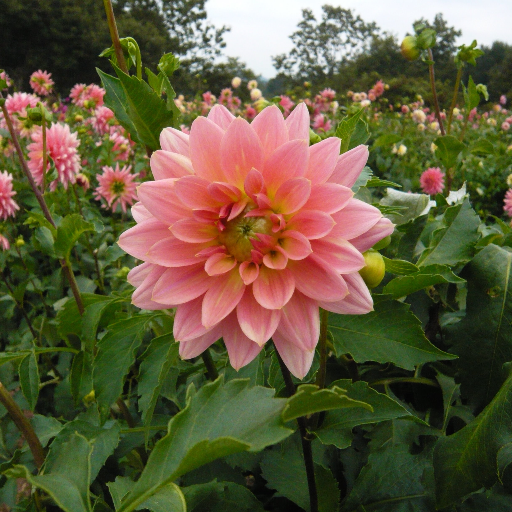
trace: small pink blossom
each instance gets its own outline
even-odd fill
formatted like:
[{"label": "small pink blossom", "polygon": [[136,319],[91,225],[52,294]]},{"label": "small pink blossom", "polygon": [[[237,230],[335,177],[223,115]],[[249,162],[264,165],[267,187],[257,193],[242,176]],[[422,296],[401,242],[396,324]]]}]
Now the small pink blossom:
[{"label": "small pink blossom", "polygon": [[383,81],[381,80],[380,80],[376,82],[373,88],[374,94],[378,97],[382,96],[382,93],[383,95],[385,89],[385,85]]},{"label": "small pink blossom", "polygon": [[512,189],[508,189],[505,195],[504,202],[503,210],[507,213],[509,217],[512,217]]},{"label": "small pink blossom", "polygon": [[430,195],[434,195],[443,191],[444,187],[444,173],[438,168],[429,168],[423,172],[420,178],[420,184],[422,189],[425,193]]},{"label": "small pink blossom", "polygon": [[10,246],[9,241],[6,237],[1,234],[0,235],[0,248],[4,251],[6,251],[10,249]]},{"label": "small pink blossom", "polygon": [[508,123],[510,122],[504,121],[501,126],[501,129],[505,131],[508,131],[509,130],[511,125]]},{"label": "small pink blossom", "polygon": [[53,86],[54,82],[51,78],[51,74],[46,71],[39,70],[31,74],[30,80],[30,85],[36,94],[38,94],[41,96],[48,96],[52,91]]},{"label": "small pink blossom", "polygon": [[[25,118],[27,117],[27,108],[35,108],[40,100],[39,96],[22,92],[15,92],[13,95],[9,94],[6,99],[5,107],[13,124],[15,130],[21,137],[29,137],[34,130],[36,126],[31,123],[18,118],[20,117]],[[0,111],[0,127],[6,129],[7,129],[7,125],[2,113]]]},{"label": "small pink blossom", "polygon": [[82,108],[94,109],[103,105],[104,100],[105,90],[95,84],[86,85],[84,84],[76,84],[72,89],[70,93],[70,97],[73,103]]},{"label": "small pink blossom", "polygon": [[333,89],[327,88],[320,92],[321,97],[325,100],[329,102],[334,101],[336,94],[336,93]]},{"label": "small pink blossom", "polygon": [[289,97],[285,95],[281,95],[281,99],[279,103],[283,109],[284,111],[284,117],[286,118],[290,113],[295,104]]},{"label": "small pink blossom", "polygon": [[[97,176],[99,185],[95,190],[95,199],[101,201],[102,198],[107,201],[108,206],[114,212],[118,204],[121,205],[122,212],[126,212],[126,207],[132,205],[137,199],[136,190],[138,183],[134,181],[138,174],[131,174],[131,166],[124,166],[120,171],[118,162],[114,171],[113,167],[103,166],[103,174]],[[103,205],[104,209],[107,206]]]},{"label": "small pink blossom", "polygon": [[96,132],[100,135],[104,135],[109,132],[110,127],[109,122],[114,119],[114,114],[112,110],[105,106],[100,106],[95,109],[92,119],[91,123]]},{"label": "small pink blossom", "polygon": [[209,90],[202,95],[204,101],[208,106],[212,106],[216,99],[216,98]]},{"label": "small pink blossom", "polygon": [[401,108],[402,113],[405,114],[409,113],[410,109],[409,106],[405,105],[402,105]]},{"label": "small pink blossom", "polygon": [[251,120],[255,117],[257,113],[255,108],[251,105],[246,105],[246,107],[244,115],[247,120]]},{"label": "small pink blossom", "polygon": [[315,130],[327,132],[331,129],[331,122],[322,114],[318,114],[314,117],[313,128]]},{"label": "small pink blossom", "polygon": [[0,220],[5,220],[9,217],[14,217],[16,211],[20,209],[18,205],[13,198],[16,193],[12,187],[13,176],[6,171],[0,173]]},{"label": "small pink blossom", "polygon": [[12,81],[8,75],[5,71],[1,71],[3,72],[0,72],[0,80],[4,80],[6,83],[8,89],[12,84]]},{"label": "small pink blossom", "polygon": [[116,130],[112,130],[108,140],[113,144],[111,151],[114,153],[114,161],[124,161],[128,160],[131,154],[131,147],[130,140],[126,137]]},{"label": "small pink blossom", "polygon": [[507,102],[507,98],[506,95],[501,95],[499,100],[501,105],[505,106]]}]

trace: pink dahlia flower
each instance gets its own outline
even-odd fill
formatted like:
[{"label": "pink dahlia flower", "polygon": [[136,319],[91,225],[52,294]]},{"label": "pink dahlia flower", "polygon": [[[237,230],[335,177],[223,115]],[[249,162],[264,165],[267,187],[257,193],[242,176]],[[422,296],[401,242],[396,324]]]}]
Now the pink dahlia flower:
[{"label": "pink dahlia flower", "polygon": [[[75,183],[77,173],[81,171],[80,156],[77,149],[80,143],[76,132],[71,133],[69,126],[65,124],[53,123],[46,133],[47,154],[48,158],[47,171],[50,169],[50,161],[53,161],[59,177],[50,184],[50,190],[55,190],[59,182],[67,189],[69,183]],[[32,143],[27,146],[29,159],[28,166],[37,184],[42,186],[43,180],[43,150],[42,131],[40,127],[36,127],[38,128],[32,135]]]},{"label": "pink dahlia flower", "polygon": [[284,117],[287,118],[295,104],[289,97],[285,95],[281,95],[279,103],[282,108],[283,108],[284,112]]},{"label": "pink dahlia flower", "polygon": [[509,217],[512,217],[512,189],[508,189],[506,193],[504,200],[504,205],[503,210],[507,213]]},{"label": "pink dahlia flower", "polygon": [[266,107],[250,124],[242,118],[236,118],[224,107],[216,105],[206,118],[200,116],[192,123],[190,136],[171,128],[163,129],[160,139],[162,149],[152,153],[151,166],[155,180],[141,184],[137,191],[139,201],[131,210],[138,224],[121,235],[118,243],[127,253],[145,262],[130,271],[128,279],[136,288],[131,301],[142,309],[161,309],[177,307],[174,324],[174,336],[180,343],[180,354],[185,359],[195,357],[220,338],[224,339],[232,366],[237,370],[252,361],[270,338],[289,369],[296,377],[303,378],[310,369],[319,335],[319,306],[335,313],[362,314],[372,310],[372,298],[358,271],[365,265],[362,253],[393,231],[393,226],[375,207],[354,198],[351,189],[369,157],[366,146],[359,146],[340,156],[340,140],[332,136],[309,148],[309,116],[306,105],[301,103],[285,121],[277,105]]},{"label": "pink dahlia flower", "polygon": [[114,114],[112,110],[104,106],[99,106],[94,112],[94,116],[90,119],[92,119],[91,123],[95,131],[100,135],[104,135],[110,131],[110,126],[109,121],[114,119]]},{"label": "pink dahlia flower", "polygon": [[53,86],[54,82],[51,78],[51,74],[46,71],[39,70],[31,74],[30,80],[30,85],[36,94],[38,94],[41,96],[48,96],[52,91]]},{"label": "pink dahlia flower", "polygon": [[108,205],[114,212],[118,204],[120,204],[123,212],[126,212],[126,207],[132,205],[137,199],[136,188],[138,183],[134,181],[138,174],[131,174],[131,166],[124,166],[120,171],[118,163],[114,171],[113,167],[103,166],[103,174],[96,176],[100,185],[95,190],[95,199],[99,201],[103,198],[106,200]]},{"label": "pink dahlia flower", "polygon": [[[36,126],[31,123],[18,118],[27,116],[27,107],[35,108],[40,100],[39,96],[22,92],[15,92],[13,95],[9,94],[6,99],[5,104],[6,109],[11,119],[13,126],[17,133],[24,137],[28,137],[34,130]],[[1,122],[0,123],[0,128],[7,129],[7,124],[0,111]]]},{"label": "pink dahlia flower", "polygon": [[434,195],[443,191],[444,187],[444,173],[438,168],[429,168],[423,172],[420,178],[420,184],[423,191],[427,194]]},{"label": "pink dahlia flower", "polygon": [[0,248],[4,251],[6,251],[10,249],[10,244],[7,238],[1,234],[0,235]]},{"label": "pink dahlia flower", "polygon": [[314,116],[313,129],[315,130],[327,132],[331,129],[331,122],[322,114],[318,114]]},{"label": "pink dahlia flower", "polygon": [[94,109],[103,105],[104,100],[105,90],[95,84],[86,85],[84,84],[76,84],[72,89],[70,93],[70,97],[73,103],[80,107]]},{"label": "pink dahlia flower", "polygon": [[0,80],[4,80],[6,83],[8,89],[12,84],[12,81],[8,75],[5,71],[1,71],[3,72],[0,72]]},{"label": "pink dahlia flower", "polygon": [[10,216],[14,217],[16,212],[19,208],[18,204],[14,201],[13,196],[17,194],[12,187],[12,182],[13,176],[6,171],[0,173],[0,219],[5,220]]}]

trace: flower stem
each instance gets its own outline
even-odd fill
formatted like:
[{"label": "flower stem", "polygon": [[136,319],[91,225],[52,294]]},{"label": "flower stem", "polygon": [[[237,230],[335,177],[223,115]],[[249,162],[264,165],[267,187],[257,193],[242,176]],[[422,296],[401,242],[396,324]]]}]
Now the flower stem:
[{"label": "flower stem", "polygon": [[120,42],[119,35],[114,14],[111,0],[103,0],[107,18],[110,33],[112,42],[115,50],[117,62],[119,67],[124,73],[128,74],[128,71],[124,56]]},{"label": "flower stem", "polygon": [[325,310],[321,309],[320,312],[320,333],[318,345],[318,348],[320,356],[320,364],[316,379],[316,385],[321,389],[325,387],[326,375],[327,351],[328,316],[329,312]]},{"label": "flower stem", "polygon": [[434,104],[436,115],[441,133],[442,136],[444,136],[445,132],[443,124],[440,113],[439,105],[435,83],[435,77],[432,51],[429,47],[428,52],[428,56],[431,63],[429,63],[429,70],[430,82],[433,96]]},{"label": "flower stem", "polygon": [[208,378],[212,381],[215,381],[219,375],[209,349],[207,348],[202,354],[201,356],[205,365]]},{"label": "flower stem", "polygon": [[[310,512],[318,512],[318,497],[314,471],[314,467],[311,443],[311,439],[308,434],[306,427],[306,417],[298,417],[297,421],[299,428],[301,439],[307,479],[310,501]],[[296,390],[292,380],[291,375],[288,369],[277,351],[276,354],[289,396],[294,395]]]},{"label": "flower stem", "polygon": [[447,125],[447,134],[450,134],[453,115],[453,111],[457,103],[458,93],[462,76],[463,69],[462,64],[458,69],[454,90],[452,101],[449,109],[449,113]]},{"label": "flower stem", "polygon": [[42,133],[43,155],[43,168],[42,166],[43,175],[42,192],[45,193],[46,187],[47,162],[47,137],[46,122],[44,106],[40,102],[39,104],[40,108],[42,112]]}]

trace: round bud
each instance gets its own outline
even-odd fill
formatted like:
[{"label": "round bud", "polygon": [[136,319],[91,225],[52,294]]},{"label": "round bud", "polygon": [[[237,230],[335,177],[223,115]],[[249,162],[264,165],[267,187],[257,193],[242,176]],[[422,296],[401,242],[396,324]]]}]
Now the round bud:
[{"label": "round bud", "polygon": [[23,238],[21,235],[16,239],[15,244],[16,247],[20,247],[24,245],[25,245],[25,243]]},{"label": "round bud", "polygon": [[420,50],[417,45],[417,36],[406,36],[401,44],[401,52],[404,57],[409,61],[413,61],[419,58],[420,54]]},{"label": "round bud", "polygon": [[78,123],[83,121],[83,119],[84,119],[82,115],[76,114],[78,115],[75,115],[74,121]]},{"label": "round bud", "polygon": [[385,274],[385,263],[380,253],[371,249],[363,254],[366,265],[359,272],[369,289],[374,288],[380,284]]},{"label": "round bud", "polygon": [[373,246],[373,249],[378,251],[388,246],[391,242],[391,237],[392,236],[388,235]]}]

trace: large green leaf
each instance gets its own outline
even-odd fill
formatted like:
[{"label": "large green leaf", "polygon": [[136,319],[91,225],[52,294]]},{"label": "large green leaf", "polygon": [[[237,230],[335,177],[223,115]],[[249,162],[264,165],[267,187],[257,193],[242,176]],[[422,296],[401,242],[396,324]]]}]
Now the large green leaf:
[{"label": "large green leaf", "polygon": [[351,116],[347,116],[343,119],[341,121],[336,129],[335,136],[341,139],[340,153],[344,153],[349,150],[350,146],[351,139],[356,130],[356,128],[361,117],[364,112],[364,109],[361,109]]},{"label": "large green leaf", "polygon": [[34,351],[30,351],[30,353],[25,356],[20,363],[19,370],[19,377],[22,391],[28,403],[31,410],[33,411],[37,402],[39,394],[39,385],[40,383],[39,370],[36,356]]},{"label": "large green leaf", "polygon": [[477,231],[481,221],[478,216],[471,207],[467,198],[466,198],[463,203],[448,207],[439,223],[439,227],[433,231],[428,248],[422,253],[417,263],[418,266],[425,266],[435,264],[445,264],[451,266],[468,262],[474,256],[474,247],[481,235]]},{"label": "large green leaf", "polygon": [[273,398],[274,390],[257,386],[251,387],[248,380],[232,380],[223,385],[223,379],[219,378],[214,382],[203,386],[196,394],[189,392],[187,407],[171,419],[169,425],[168,434],[159,441],[151,453],[147,464],[133,489],[124,500],[119,512],[128,512],[136,509],[163,486],[186,473],[218,458],[245,450],[258,451],[269,445],[277,443],[290,435],[292,431],[284,425],[281,415],[287,401],[283,399]]},{"label": "large green leaf", "polygon": [[424,194],[409,193],[398,191],[392,188],[386,188],[386,196],[381,199],[380,204],[385,206],[394,207],[405,207],[406,209],[400,211],[400,214],[388,215],[387,216],[392,222],[398,225],[404,224],[420,216],[425,211],[429,204],[430,198],[428,195]]},{"label": "large green leaf", "polygon": [[489,402],[509,375],[503,367],[504,363],[512,360],[512,283],[511,275],[512,254],[509,250],[491,244],[481,251],[464,269],[464,274],[467,279],[468,292],[466,302],[466,316],[458,323],[447,328],[447,339],[454,344],[453,351],[459,355],[459,371],[462,384],[461,391],[475,407],[481,408]]},{"label": "large green leaf", "polygon": [[85,221],[81,215],[77,214],[71,214],[63,218],[61,225],[57,229],[57,233],[55,238],[54,249],[57,256],[65,259],[69,258],[71,251],[75,244],[83,233],[89,231],[94,231],[94,226],[92,223]]},{"label": "large green leaf", "polygon": [[445,135],[435,139],[434,143],[437,147],[434,154],[440,159],[446,169],[450,169],[456,165],[458,156],[466,146],[456,138],[450,135]]},{"label": "large green leaf", "polygon": [[458,501],[469,493],[476,491],[482,487],[490,488],[498,479],[497,457],[500,449],[505,445],[512,442],[512,373],[494,398],[481,413],[473,421],[451,436],[439,439],[434,450],[434,466],[436,486],[436,500],[439,508],[446,507]]},{"label": "large green leaf", "polygon": [[74,356],[70,372],[70,377],[69,377],[71,393],[77,406],[83,398],[93,390],[92,372],[93,362],[93,355],[89,352],[82,351]]},{"label": "large green leaf", "polygon": [[374,305],[375,310],[365,315],[345,315],[329,314],[329,326],[334,338],[334,346],[338,356],[349,352],[356,362],[376,361],[382,363],[389,362],[406,369],[413,369],[415,365],[437,360],[452,359],[456,357],[438,349],[428,341],[423,332],[421,324],[417,317],[410,311],[408,304],[390,300],[377,300]]}]

